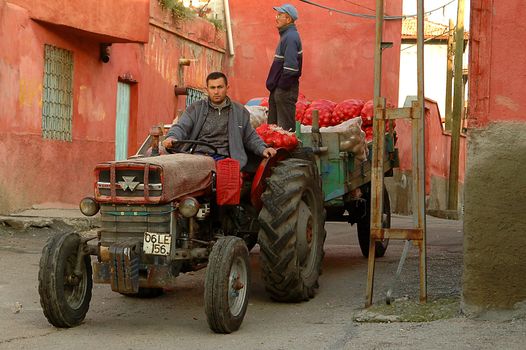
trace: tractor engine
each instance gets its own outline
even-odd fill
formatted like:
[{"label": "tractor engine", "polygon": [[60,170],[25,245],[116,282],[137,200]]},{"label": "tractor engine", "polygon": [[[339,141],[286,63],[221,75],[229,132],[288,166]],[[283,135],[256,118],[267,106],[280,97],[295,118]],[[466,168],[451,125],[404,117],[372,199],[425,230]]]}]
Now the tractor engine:
[{"label": "tractor engine", "polygon": [[125,293],[137,293],[140,288],[162,288],[173,284],[173,280],[179,273],[198,269],[205,266],[211,247],[211,241],[217,231],[211,211],[212,186],[215,168],[215,163],[212,158],[205,156],[182,154],[161,156],[102,163],[95,168],[95,198],[86,198],[80,203],[84,213],[94,215],[100,207],[102,226],[98,235],[98,262],[93,265],[94,281],[98,283],[110,283],[114,291]]}]

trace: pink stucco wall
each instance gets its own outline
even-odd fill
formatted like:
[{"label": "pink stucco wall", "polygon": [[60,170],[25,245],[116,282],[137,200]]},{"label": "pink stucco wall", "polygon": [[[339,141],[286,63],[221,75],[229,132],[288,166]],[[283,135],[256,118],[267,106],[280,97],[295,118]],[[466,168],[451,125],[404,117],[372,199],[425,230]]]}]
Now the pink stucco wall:
[{"label": "pink stucco wall", "polygon": [[[426,109],[426,118],[425,141],[426,155],[425,159],[426,165],[426,194],[430,194],[431,190],[431,178],[436,177],[447,180],[449,176],[450,149],[451,137],[450,133],[446,133],[443,128],[437,103],[427,98],[425,103]],[[412,155],[411,122],[402,119],[396,121],[396,130],[399,137],[396,145],[399,151],[400,164],[399,171],[412,171]],[[463,183],[464,181],[466,154],[466,137],[462,135],[460,141],[459,166],[459,182]]]},{"label": "pink stucco wall", "polygon": [[464,238],[464,264],[462,294],[463,313],[467,315],[483,315],[491,310],[490,316],[497,315],[495,309],[507,309],[509,317],[524,304],[526,297],[526,266],[524,259],[526,216],[526,163],[523,158],[526,153],[526,101],[524,97],[526,69],[526,54],[523,43],[526,32],[526,24],[523,19],[526,15],[525,1],[515,0],[502,1],[490,0],[471,0],[471,27],[469,79],[469,113],[468,148],[465,193]]},{"label": "pink stucco wall", "polygon": [[[300,91],[311,99],[330,99],[338,102],[348,98],[372,99],[374,82],[374,60],[375,20],[359,18],[343,15],[296,1],[292,2],[299,12],[299,18],[296,24],[302,40],[304,55],[303,75],[300,82]],[[252,97],[269,95],[264,85],[279,37],[275,24],[275,12],[272,7],[280,5],[282,1],[230,0],[235,50],[235,57],[229,61],[232,68],[230,75],[232,96],[244,103]],[[398,101],[398,79],[401,21],[392,21],[385,24],[384,41],[394,41],[394,47],[384,51],[383,70],[383,94],[391,101]],[[324,5],[347,11],[374,15],[375,0],[360,1],[360,6],[339,0],[322,1]],[[386,1],[385,10],[388,15],[401,15],[402,0]]]},{"label": "pink stucco wall", "polygon": [[74,28],[96,35],[108,37],[109,42],[146,42],[148,38],[149,0],[114,0],[110,1],[90,0],[66,0],[46,1],[24,0],[9,0],[10,3],[18,5],[28,10],[28,14],[33,19],[59,26]]},{"label": "pink stucco wall", "polygon": [[[92,170],[98,162],[114,159],[115,122],[117,83],[120,77],[137,81],[131,86],[129,146],[129,154],[133,154],[154,124],[171,122],[179,109],[184,107],[184,98],[174,96],[174,85],[202,86],[207,70],[220,70],[223,64],[224,34],[217,33],[211,23],[201,20],[176,25],[159,10],[157,1],[151,0],[152,11],[142,23],[135,23],[137,27],[145,26],[148,30],[147,44],[133,43],[114,43],[111,48],[110,62],[105,64],[99,60],[99,36],[67,27],[49,26],[31,18],[30,12],[17,4],[0,0],[0,90],[2,94],[0,101],[0,207],[0,214],[30,207],[34,204],[57,203],[76,204],[83,196],[92,194]],[[42,139],[42,88],[45,43],[72,51],[74,61],[72,142]],[[179,69],[179,58],[191,58],[191,66]]]},{"label": "pink stucco wall", "polygon": [[494,1],[472,0],[471,5],[471,33],[470,48],[471,56],[469,70],[470,104],[469,123],[470,127],[485,127],[489,122],[512,121],[526,121],[526,100],[524,96],[526,82],[523,78],[526,74],[526,50],[521,49],[523,45],[523,40],[526,35],[526,27],[521,19],[526,15],[526,8],[521,1],[498,2]]}]

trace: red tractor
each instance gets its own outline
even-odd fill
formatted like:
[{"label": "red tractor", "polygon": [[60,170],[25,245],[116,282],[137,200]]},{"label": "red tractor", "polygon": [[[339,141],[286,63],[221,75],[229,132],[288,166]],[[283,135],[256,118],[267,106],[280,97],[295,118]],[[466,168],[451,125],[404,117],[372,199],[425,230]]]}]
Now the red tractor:
[{"label": "red tractor", "polygon": [[[217,333],[231,333],[239,328],[246,313],[250,288],[249,250],[259,242],[263,280],[271,299],[287,302],[299,302],[313,297],[318,284],[323,255],[325,210],[321,181],[313,154],[307,149],[299,149],[290,153],[282,149],[271,159],[252,159],[253,171],[240,172],[238,163],[229,159],[216,162],[209,156],[186,153],[158,155],[162,129],[155,129],[136,155],[127,160],[102,163],[95,167],[94,197],[82,199],[80,206],[85,216],[100,213],[102,225],[95,236],[88,237],[74,232],[51,237],[43,249],[39,274],[39,294],[44,313],[50,323],[57,327],[72,327],[81,324],[88,310],[93,282],[110,284],[113,291],[129,296],[152,297],[161,295],[164,288],[173,288],[177,275],[207,267],[205,281],[205,311],[210,328]],[[186,145],[197,141],[185,141]]]}]

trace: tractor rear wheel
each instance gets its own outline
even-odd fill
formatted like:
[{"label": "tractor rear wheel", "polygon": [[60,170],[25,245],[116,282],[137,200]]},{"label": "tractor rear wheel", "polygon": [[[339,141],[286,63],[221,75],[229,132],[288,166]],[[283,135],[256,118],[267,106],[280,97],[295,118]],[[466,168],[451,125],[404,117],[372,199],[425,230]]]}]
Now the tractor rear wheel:
[{"label": "tractor rear wheel", "polygon": [[315,163],[304,159],[290,158],[279,163],[274,168],[270,177],[267,181],[267,187],[262,196],[263,207],[259,215],[260,229],[258,240],[260,247],[260,258],[264,282],[266,290],[274,300],[284,302],[298,302],[307,300],[315,296],[315,290],[318,286],[318,278],[321,273],[321,267],[324,254],[323,246],[326,236],[326,232],[324,227],[325,217],[323,202],[323,197],[318,170]]},{"label": "tractor rear wheel", "polygon": [[230,333],[239,329],[247,310],[250,284],[250,276],[249,253],[244,241],[240,238],[233,236],[225,236],[217,240],[212,249],[209,260],[205,278],[205,293],[204,297],[205,305],[205,312],[210,329],[217,333]]},{"label": "tractor rear wheel", "polygon": [[92,270],[90,256],[86,255],[82,257],[79,271],[75,271],[81,240],[77,233],[67,233],[53,236],[47,242],[43,249],[39,267],[39,284],[38,289],[40,297],[40,302],[45,316],[53,326],[61,328],[70,328],[78,325],[83,321],[88,310],[92,294]]}]

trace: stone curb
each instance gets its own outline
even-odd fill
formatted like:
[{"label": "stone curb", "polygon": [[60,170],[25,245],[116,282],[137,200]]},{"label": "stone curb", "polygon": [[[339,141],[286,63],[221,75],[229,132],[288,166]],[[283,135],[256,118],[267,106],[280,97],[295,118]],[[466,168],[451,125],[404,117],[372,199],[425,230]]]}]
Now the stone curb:
[{"label": "stone curb", "polygon": [[56,217],[51,218],[47,217],[23,216],[0,216],[0,222],[18,231],[24,231],[31,227],[40,228],[49,227],[55,223],[61,222],[76,229],[74,230],[82,231],[91,229],[95,227],[100,227],[100,219],[98,218],[78,217],[80,218],[62,217],[64,218]]}]

